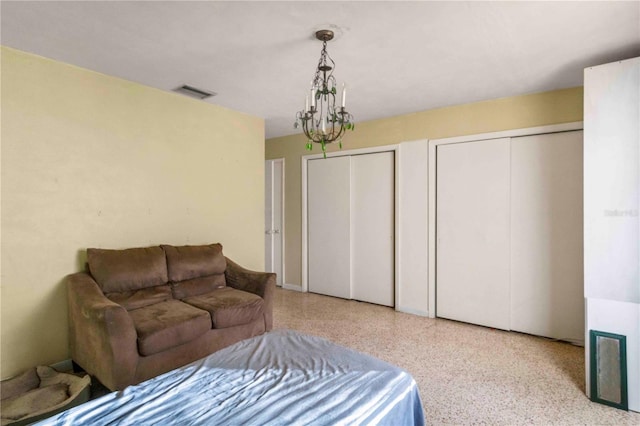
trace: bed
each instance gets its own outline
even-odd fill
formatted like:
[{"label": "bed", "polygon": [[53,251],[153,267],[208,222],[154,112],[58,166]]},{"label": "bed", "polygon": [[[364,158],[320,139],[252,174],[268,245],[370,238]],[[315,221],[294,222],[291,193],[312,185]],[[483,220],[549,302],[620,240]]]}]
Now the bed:
[{"label": "bed", "polygon": [[424,425],[424,417],[417,386],[410,374],[399,368],[374,358],[334,344],[324,339],[288,330],[276,330],[269,333],[240,342],[190,364],[121,391],[111,393],[43,421],[37,425],[287,425],[338,425],[343,424]]}]

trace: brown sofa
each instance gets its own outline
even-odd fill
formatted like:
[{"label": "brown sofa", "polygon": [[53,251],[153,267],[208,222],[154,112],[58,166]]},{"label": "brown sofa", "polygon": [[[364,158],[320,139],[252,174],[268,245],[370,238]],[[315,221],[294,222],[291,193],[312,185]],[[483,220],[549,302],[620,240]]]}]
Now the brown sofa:
[{"label": "brown sofa", "polygon": [[220,243],[200,246],[161,246],[120,250],[87,249],[88,271],[66,276],[68,299],[70,349],[73,361],[111,390],[119,390],[191,362],[238,341],[264,333],[272,328],[272,299],[275,286],[275,274],[250,271],[241,267],[224,256]]}]

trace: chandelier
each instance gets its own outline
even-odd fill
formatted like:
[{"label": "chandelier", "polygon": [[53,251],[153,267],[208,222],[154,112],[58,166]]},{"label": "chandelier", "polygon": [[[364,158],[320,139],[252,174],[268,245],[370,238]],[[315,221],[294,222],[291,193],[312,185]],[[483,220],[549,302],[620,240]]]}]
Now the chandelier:
[{"label": "chandelier", "polygon": [[327,51],[327,41],[332,40],[334,36],[333,30],[319,30],[315,35],[317,39],[323,42],[322,50],[314,78],[311,84],[310,94],[306,95],[305,109],[297,112],[294,128],[301,127],[308,140],[306,150],[312,150],[313,143],[320,143],[326,159],[326,144],[337,141],[342,149],[342,138],[346,130],[354,130],[353,116],[346,111],[346,87],[343,83],[341,105],[336,108],[336,81],[333,75],[335,63]]}]

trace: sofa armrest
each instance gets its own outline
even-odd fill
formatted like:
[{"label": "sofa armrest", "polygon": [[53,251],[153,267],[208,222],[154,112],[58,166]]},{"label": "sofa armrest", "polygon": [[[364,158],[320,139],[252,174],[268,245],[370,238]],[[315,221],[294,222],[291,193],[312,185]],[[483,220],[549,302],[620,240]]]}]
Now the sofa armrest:
[{"label": "sofa armrest", "polygon": [[97,284],[89,274],[83,272],[66,276],[68,306],[69,338],[72,359],[90,374],[96,377],[107,387],[112,390],[122,389],[133,382],[139,355],[137,348],[137,334],[132,320],[125,308],[106,298]]},{"label": "sofa armrest", "polygon": [[274,273],[252,271],[242,267],[228,258],[226,258],[227,266],[225,273],[225,278],[228,286],[255,294],[263,298],[265,302],[265,327],[266,331],[270,331],[273,326],[273,297],[276,285],[276,274]]}]

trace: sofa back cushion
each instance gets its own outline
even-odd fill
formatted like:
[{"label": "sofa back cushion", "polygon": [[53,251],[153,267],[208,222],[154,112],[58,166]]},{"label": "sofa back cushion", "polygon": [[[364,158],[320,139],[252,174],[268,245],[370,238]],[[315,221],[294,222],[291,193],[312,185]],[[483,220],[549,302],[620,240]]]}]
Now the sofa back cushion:
[{"label": "sofa back cushion", "polygon": [[179,246],[161,245],[166,254],[169,282],[177,282],[215,275],[225,274],[226,266],[226,260],[222,252],[222,245],[218,243],[214,244],[195,246]]},{"label": "sofa back cushion", "polygon": [[202,295],[218,289],[226,287],[225,274],[215,274],[209,276],[196,278],[189,280],[182,281],[171,284],[173,297],[176,299],[182,300],[186,298]]},{"label": "sofa back cushion", "polygon": [[145,288],[159,286],[168,283],[167,265],[164,252],[160,246],[145,248],[134,248],[121,250],[99,249],[91,248],[87,249],[87,261],[90,272],[104,293],[111,293],[133,291]]}]

